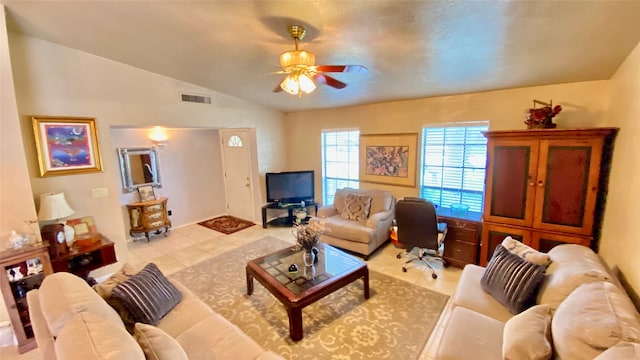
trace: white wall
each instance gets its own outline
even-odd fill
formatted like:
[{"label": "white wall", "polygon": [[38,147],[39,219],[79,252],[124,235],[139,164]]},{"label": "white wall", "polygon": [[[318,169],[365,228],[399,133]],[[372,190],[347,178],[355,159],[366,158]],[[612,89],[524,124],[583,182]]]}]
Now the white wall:
[{"label": "white wall", "polygon": [[[420,132],[424,124],[482,120],[489,120],[491,130],[525,129],[524,111],[532,106],[532,99],[548,101],[552,99],[554,104],[563,105],[563,110],[554,120],[560,128],[605,126],[609,94],[608,80],[533,87],[402,101],[288,114],[287,119],[287,144],[289,157],[288,168],[292,170],[316,168],[316,200],[321,201],[321,130],[326,129],[358,128],[362,134]],[[361,183],[362,188],[374,187],[391,191],[396,197],[411,196],[418,196],[418,188],[413,188]]]},{"label": "white wall", "polygon": [[638,193],[640,186],[640,100],[640,43],[633,51],[611,79],[611,103],[607,118],[607,125],[621,128],[616,141],[613,157],[613,162],[602,236],[603,240],[600,252],[609,266],[618,268],[628,283],[636,292],[640,292],[640,262],[638,258],[640,251],[640,238],[638,234],[637,223],[640,212],[640,203]]},{"label": "white wall", "polygon": [[[231,127],[255,128],[259,156],[256,171],[263,175],[269,169],[285,167],[284,114],[203,88],[49,42],[9,32],[9,43],[19,114],[19,120],[33,195],[29,192],[29,197],[52,191],[64,191],[77,216],[92,215],[100,231],[116,243],[116,250],[119,261],[126,261],[125,245],[128,228],[123,219],[120,197],[119,167],[114,159],[110,129],[117,126],[142,127],[158,125],[169,127],[218,128]],[[30,116],[36,115],[96,117],[98,136],[104,162],[104,171],[96,173],[39,178],[37,160]],[[181,103],[178,98],[181,92],[212,95],[213,104]],[[106,198],[91,199],[91,188],[106,187],[109,194]],[[94,276],[100,276],[115,270],[119,264],[95,271]],[[170,205],[179,204],[178,196],[171,196]],[[35,211],[32,201],[24,207]],[[15,118],[11,123],[17,127]],[[215,180],[211,187],[217,187]]]},{"label": "white wall", "polygon": [[[202,221],[217,215],[225,213],[224,180],[222,172],[222,162],[219,131],[215,129],[164,129],[169,139],[166,144],[158,148],[159,169],[162,187],[154,189],[156,196],[168,197],[168,208],[173,214],[170,218],[174,228]],[[119,170],[119,161],[117,149],[124,147],[149,147],[154,145],[148,138],[152,128],[111,128],[112,148],[108,161],[113,161]],[[120,177],[118,181],[121,207],[125,226],[128,230],[128,216],[126,204],[139,201],[138,192],[126,193],[122,190],[122,183]]]}]

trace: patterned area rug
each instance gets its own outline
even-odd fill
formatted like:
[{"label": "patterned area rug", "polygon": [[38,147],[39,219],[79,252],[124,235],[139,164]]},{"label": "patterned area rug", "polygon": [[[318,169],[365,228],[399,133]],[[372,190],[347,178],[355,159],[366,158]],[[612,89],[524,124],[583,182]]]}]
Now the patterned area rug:
[{"label": "patterned area rug", "polygon": [[262,346],[279,354],[288,359],[332,359],[343,360],[366,359],[418,359],[431,334],[446,303],[448,296],[370,270],[371,298],[364,300],[362,281],[357,281],[303,309],[304,339],[294,343],[289,337],[288,318],[284,306],[254,279],[254,292],[252,296],[246,296],[245,266],[247,261],[291,245],[285,241],[271,237],[266,237],[185,269],[171,276],[180,281],[216,311],[235,324]]},{"label": "patterned area rug", "polygon": [[221,232],[228,235],[255,225],[254,223],[249,221],[238,218],[231,216],[225,215],[223,216],[217,217],[206,221],[200,222],[198,224],[219,232]]}]

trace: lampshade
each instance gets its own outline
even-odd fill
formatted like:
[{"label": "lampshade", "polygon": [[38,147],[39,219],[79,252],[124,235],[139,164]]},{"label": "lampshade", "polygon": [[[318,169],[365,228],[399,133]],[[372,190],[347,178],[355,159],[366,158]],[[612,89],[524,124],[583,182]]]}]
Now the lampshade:
[{"label": "lampshade", "polygon": [[48,193],[40,195],[40,206],[38,214],[38,219],[41,221],[56,220],[70,216],[74,213],[73,209],[69,205],[66,200],[64,193]]}]

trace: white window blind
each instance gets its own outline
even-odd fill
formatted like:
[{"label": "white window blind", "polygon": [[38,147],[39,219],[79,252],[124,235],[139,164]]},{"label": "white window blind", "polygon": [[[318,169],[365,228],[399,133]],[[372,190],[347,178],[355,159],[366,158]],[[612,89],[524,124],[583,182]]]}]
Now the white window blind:
[{"label": "white window blind", "polygon": [[432,127],[423,128],[422,136],[423,152],[421,170],[421,197],[426,199],[442,207],[449,207],[453,204],[464,204],[469,206],[469,211],[476,212],[482,212],[484,196],[484,189],[486,158],[486,147],[487,141],[481,132],[489,130],[487,125],[470,126]]},{"label": "white window blind", "polygon": [[342,131],[322,131],[322,182],[323,204],[332,204],[336,190],[346,187],[359,188],[359,130],[346,130]]}]

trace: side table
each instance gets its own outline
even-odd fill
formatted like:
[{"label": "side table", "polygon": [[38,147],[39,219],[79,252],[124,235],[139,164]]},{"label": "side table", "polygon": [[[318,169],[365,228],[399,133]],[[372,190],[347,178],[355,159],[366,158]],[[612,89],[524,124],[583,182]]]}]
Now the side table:
[{"label": "side table", "polygon": [[89,276],[90,272],[97,269],[117,262],[114,246],[114,243],[109,240],[104,236],[100,234],[100,240],[92,244],[85,246],[79,246],[75,243],[70,249],[68,253],[64,255],[52,260],[53,272],[69,272],[79,276],[86,280],[90,285],[94,285],[96,282],[93,278]]}]

